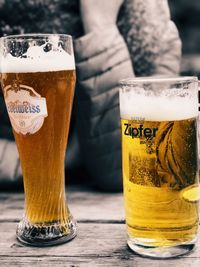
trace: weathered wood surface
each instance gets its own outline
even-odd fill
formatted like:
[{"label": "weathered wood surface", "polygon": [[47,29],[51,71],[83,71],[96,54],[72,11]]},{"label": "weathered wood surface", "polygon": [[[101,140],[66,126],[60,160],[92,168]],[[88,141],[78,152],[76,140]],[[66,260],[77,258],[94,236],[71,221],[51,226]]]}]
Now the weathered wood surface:
[{"label": "weathered wood surface", "polygon": [[[78,191],[72,187],[67,194],[68,204],[70,210],[76,220],[81,221],[93,222],[94,221],[123,221],[124,219],[123,198],[121,193],[113,194],[96,192],[92,192],[86,189],[82,189]],[[23,214],[24,202],[24,195],[21,193],[0,193],[0,222],[5,221],[17,221],[21,218]]]},{"label": "weathered wood surface", "polygon": [[173,266],[178,267],[187,267],[185,266],[195,267],[200,266],[200,242],[198,242],[195,250],[186,256],[175,259],[167,260],[156,260],[139,257],[129,250],[126,244],[126,235],[124,222],[122,194],[108,194],[86,191],[77,191],[73,189],[68,195],[69,205],[74,215],[78,221],[78,236],[72,241],[62,245],[45,248],[39,248],[24,246],[19,243],[15,237],[15,233],[17,222],[21,217],[23,210],[23,194],[5,193],[0,193],[0,267],[21,266],[25,267],[39,266],[80,267],[85,266],[90,267],[100,266],[127,267],[131,266],[138,267],[144,267],[150,265],[153,267],[169,267]]}]

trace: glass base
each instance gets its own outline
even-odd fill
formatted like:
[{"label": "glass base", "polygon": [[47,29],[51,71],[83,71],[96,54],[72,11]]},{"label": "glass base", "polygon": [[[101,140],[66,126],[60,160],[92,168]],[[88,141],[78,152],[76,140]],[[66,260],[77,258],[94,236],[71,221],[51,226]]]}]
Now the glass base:
[{"label": "glass base", "polygon": [[61,244],[69,241],[75,237],[76,235],[76,224],[72,217],[70,217],[68,221],[64,224],[60,224],[59,222],[43,223],[32,224],[25,218],[19,223],[17,229],[16,233],[17,235],[17,239],[22,243],[26,245],[43,247],[45,246],[49,246]]},{"label": "glass base", "polygon": [[[146,257],[162,259],[172,258],[186,254],[192,251],[195,246],[196,239],[191,241],[190,243],[176,244],[178,245],[172,246],[152,246],[143,244],[138,242],[139,241],[138,239],[136,240],[132,238],[129,238],[127,242],[131,250],[140,255]],[[145,240],[149,243],[153,242],[150,240],[149,240]]]}]

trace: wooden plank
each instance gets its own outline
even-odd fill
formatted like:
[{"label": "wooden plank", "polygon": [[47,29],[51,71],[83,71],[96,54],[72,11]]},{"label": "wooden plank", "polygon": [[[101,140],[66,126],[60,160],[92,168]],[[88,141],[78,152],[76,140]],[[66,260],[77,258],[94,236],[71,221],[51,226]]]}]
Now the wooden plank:
[{"label": "wooden plank", "polygon": [[0,256],[28,256],[32,255],[43,256],[50,256],[54,255],[65,256],[80,256],[80,255],[88,257],[88,256],[96,254],[103,256],[108,256],[113,253],[117,253],[119,249],[126,248],[126,241],[125,226],[118,224],[104,224],[82,223],[78,223],[78,234],[76,238],[70,242],[59,246],[49,247],[43,248],[39,248],[24,246],[22,244],[18,243],[15,237],[16,223],[0,223],[0,234],[1,238],[0,249]]},{"label": "wooden plank", "polygon": [[[135,256],[128,248],[126,244],[126,236],[125,225],[121,224],[106,224],[84,223],[79,223],[78,228],[78,234],[76,238],[70,242],[57,246],[40,248],[24,246],[16,241],[15,235],[16,223],[0,223],[0,234],[1,238],[0,249],[0,257],[48,257],[81,257],[90,258],[107,257],[128,258],[134,258]],[[196,258],[200,259],[200,242],[198,242],[195,250],[190,254],[183,257],[186,258],[190,258],[191,259]]]},{"label": "wooden plank", "polygon": [[9,267],[13,266],[18,267],[45,267],[49,266],[58,267],[100,267],[142,267],[146,266],[159,267],[200,267],[200,259],[198,258],[190,259],[192,258],[182,258],[167,260],[159,260],[147,259],[139,257],[135,257],[132,255],[128,257],[122,255],[118,256],[111,256],[109,257],[97,257],[99,256],[91,257],[33,257],[9,257],[11,258],[4,257],[0,258],[0,264],[5,267]]},{"label": "wooden plank", "polygon": [[[115,193],[111,194],[98,192],[92,192],[88,190],[80,191],[76,191],[72,186],[67,194],[68,202],[69,207],[75,219],[79,221],[86,221],[90,222],[101,221],[120,221],[118,222],[124,221],[124,217],[123,198],[121,193]],[[0,221],[17,221],[22,218],[23,213],[24,201],[24,195],[21,193],[0,193],[0,211],[1,209],[0,217]]]},{"label": "wooden plank", "polygon": [[180,267],[184,267],[188,266],[195,267],[200,266],[200,242],[198,242],[195,250],[190,254],[180,258],[171,260],[157,260],[142,258],[136,255],[127,248],[126,241],[126,236],[125,225],[122,224],[124,216],[122,194],[109,194],[96,192],[92,192],[85,190],[76,192],[77,188],[71,188],[68,194],[69,200],[69,206],[73,214],[81,223],[78,224],[78,236],[72,241],[63,245],[45,248],[37,248],[24,246],[17,242],[15,236],[16,224],[12,221],[18,221],[21,217],[23,212],[24,194],[0,193],[0,234],[1,238],[0,247],[0,266],[27,266],[25,267],[34,266],[51,266],[74,267],[85,266],[89,267],[98,266],[127,266],[142,267],[150,264],[154,267],[169,267],[173,266]]}]

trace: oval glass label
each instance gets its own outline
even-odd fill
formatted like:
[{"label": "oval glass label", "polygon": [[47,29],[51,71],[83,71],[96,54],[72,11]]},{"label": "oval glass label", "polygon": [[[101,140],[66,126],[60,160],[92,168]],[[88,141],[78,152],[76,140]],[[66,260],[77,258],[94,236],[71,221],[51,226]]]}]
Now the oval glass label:
[{"label": "oval glass label", "polygon": [[10,119],[12,126],[16,132],[24,135],[29,134],[33,134],[37,132],[42,126],[44,122],[44,118],[48,116],[46,103],[46,99],[38,94],[33,88],[26,85],[21,84],[16,87],[9,85],[4,88],[4,95],[7,109]]}]

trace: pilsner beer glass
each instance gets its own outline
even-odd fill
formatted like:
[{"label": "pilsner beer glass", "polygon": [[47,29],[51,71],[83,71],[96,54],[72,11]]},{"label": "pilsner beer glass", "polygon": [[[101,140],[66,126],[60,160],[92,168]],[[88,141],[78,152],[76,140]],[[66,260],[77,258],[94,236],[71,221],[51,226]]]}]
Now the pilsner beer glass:
[{"label": "pilsner beer glass", "polygon": [[198,228],[199,183],[198,174],[197,133],[198,105],[198,81],[196,77],[158,78],[139,78],[122,80],[120,83],[120,107],[122,138],[122,159],[124,194],[126,221],[128,236],[128,245],[132,250],[141,255],[160,258],[168,258],[187,253],[194,247],[196,241]]},{"label": "pilsner beer glass", "polygon": [[19,153],[22,169],[25,194],[25,212],[23,220],[19,224],[17,230],[17,238],[23,243],[35,246],[45,246],[57,244],[65,242],[73,238],[76,234],[76,226],[67,206],[65,195],[65,185],[64,160],[68,137],[75,83],[75,67],[72,40],[71,36],[67,35],[43,34],[32,34],[30,35],[23,35],[9,36],[1,38],[1,66],[2,76],[1,80],[2,88],[8,113],[12,126]]}]

